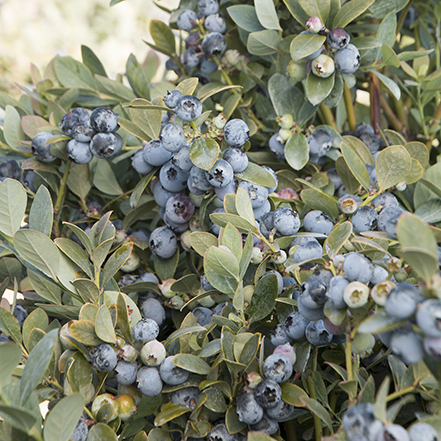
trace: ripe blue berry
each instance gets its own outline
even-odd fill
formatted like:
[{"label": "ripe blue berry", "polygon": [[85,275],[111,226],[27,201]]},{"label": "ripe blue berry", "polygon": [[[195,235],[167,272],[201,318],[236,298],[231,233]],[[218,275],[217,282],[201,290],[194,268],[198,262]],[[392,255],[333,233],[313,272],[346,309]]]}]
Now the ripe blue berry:
[{"label": "ripe blue berry", "polygon": [[317,321],[313,321],[308,324],[306,328],[305,333],[306,338],[312,345],[317,346],[322,346],[330,343],[333,336],[326,329],[324,325],[323,320],[319,320]]},{"label": "ripe blue berry", "polygon": [[239,147],[243,145],[249,139],[249,135],[250,131],[248,126],[243,120],[239,119],[233,119],[228,122],[225,126],[224,131],[224,139],[227,144],[232,147]]},{"label": "ripe blue berry", "polygon": [[182,93],[178,90],[171,90],[173,91],[168,91],[166,95],[163,98],[164,104],[171,109],[174,109],[179,103],[182,98]]},{"label": "ripe blue berry", "polygon": [[200,62],[199,67],[200,72],[203,74],[209,75],[217,71],[218,70],[218,66],[216,62],[212,59],[206,59],[208,58],[204,55],[200,55],[199,58]]},{"label": "ripe blue berry", "polygon": [[268,213],[271,209],[271,205],[269,201],[270,200],[266,200],[262,206],[253,209],[253,213],[256,220],[260,220],[262,216]]},{"label": "ripe blue berry", "polygon": [[325,304],[326,300],[327,288],[325,284],[317,277],[311,277],[302,284],[302,289],[303,291],[300,297],[302,298],[303,305],[310,309],[316,309],[321,307]]},{"label": "ripe blue berry", "polygon": [[188,222],[194,214],[195,208],[193,201],[185,194],[176,194],[168,199],[165,208],[165,212],[169,220],[172,222],[180,224]]},{"label": "ripe blue berry", "polygon": [[350,74],[355,73],[358,69],[360,65],[360,55],[358,50],[353,44],[349,44],[343,49],[339,50],[335,53],[334,60],[336,69],[343,74]]},{"label": "ripe blue berry", "polygon": [[180,100],[178,104],[174,109],[178,117],[185,121],[192,121],[196,119],[201,115],[202,111],[202,104],[199,99],[190,95],[186,95],[188,96],[183,96]]},{"label": "ripe blue berry", "polygon": [[88,427],[86,423],[80,419],[77,424],[72,435],[70,436],[69,441],[86,441],[88,436]]},{"label": "ripe blue berry", "polygon": [[363,283],[367,283],[371,280],[373,273],[373,267],[370,261],[364,256],[360,254],[355,253],[351,253],[346,256],[343,266],[346,277],[351,281],[357,281]]},{"label": "ripe blue berry", "polygon": [[188,173],[189,173],[193,165],[190,158],[189,154],[190,148],[184,144],[180,149],[178,152],[174,153],[172,160],[172,164],[182,171]]},{"label": "ripe blue berry", "polygon": [[69,159],[78,164],[87,164],[93,159],[93,155],[90,149],[90,142],[80,142],[75,139],[72,140],[67,143],[66,151]]},{"label": "ripe blue berry", "polygon": [[159,227],[154,230],[151,234],[149,242],[149,247],[152,253],[156,256],[160,258],[167,259],[173,256],[177,249],[177,242],[176,235],[169,228],[165,227]]},{"label": "ripe blue berry", "polygon": [[205,28],[210,32],[215,32],[223,34],[226,30],[226,23],[224,18],[219,14],[212,14],[208,16],[207,16],[204,23]]},{"label": "ripe blue berry", "polygon": [[154,367],[143,367],[138,370],[137,377],[137,386],[141,393],[149,397],[153,397],[158,395],[161,393],[163,385],[158,369]]},{"label": "ripe blue berry", "polygon": [[410,330],[399,329],[393,333],[390,339],[390,344],[393,354],[400,358],[406,365],[415,364],[422,360],[424,356],[424,351],[422,338],[417,334]]},{"label": "ripe blue berry", "polygon": [[157,182],[154,187],[153,190],[153,195],[155,199],[156,204],[157,203],[159,207],[165,207],[168,199],[176,194],[176,192],[172,192],[167,190],[162,186],[160,182]]},{"label": "ripe blue berry", "polygon": [[96,346],[93,352],[92,357],[92,364],[95,369],[100,372],[109,372],[114,370],[117,364],[117,357],[115,352],[111,346],[107,344],[101,344]]},{"label": "ripe blue berry", "polygon": [[163,382],[169,385],[178,385],[183,383],[187,380],[189,376],[189,372],[183,369],[176,366],[172,363],[174,356],[168,356],[162,363],[159,370],[161,378]]},{"label": "ripe blue berry", "polygon": [[145,343],[152,340],[155,340],[159,334],[159,327],[156,321],[148,318],[143,318],[134,325],[132,329],[132,335],[135,341],[139,343]]},{"label": "ripe blue berry", "polygon": [[183,131],[182,127],[176,124],[166,124],[161,130],[159,138],[161,142],[164,149],[170,152],[176,152],[180,150],[185,141],[184,131]]},{"label": "ripe blue berry", "polygon": [[192,312],[192,313],[195,317],[199,325],[204,326],[210,323],[211,322],[211,318],[212,312],[209,308],[201,307],[196,307]]},{"label": "ripe blue berry", "polygon": [[156,322],[160,326],[163,324],[166,318],[166,314],[165,310],[160,301],[155,298],[150,297],[140,302],[139,308],[143,317],[143,318],[147,318],[152,320]]},{"label": "ripe blue berry", "polygon": [[90,142],[93,137],[96,133],[96,132],[92,127],[90,123],[90,119],[85,120],[87,121],[80,122],[75,125],[72,130],[72,134],[71,136],[75,139],[80,142]]},{"label": "ripe blue berry", "polygon": [[171,160],[161,167],[159,175],[159,179],[162,186],[167,190],[173,192],[178,192],[182,191],[186,188],[188,179],[189,173],[182,171],[172,164]]},{"label": "ripe blue berry", "polygon": [[[307,307],[304,305],[302,296],[300,295],[297,300],[298,302],[298,309],[302,316],[306,318],[307,320],[311,321],[315,321],[320,320],[325,317],[323,307],[320,307],[316,309],[311,309]],[[306,333],[306,328],[305,331]]]},{"label": "ripe blue berry", "polygon": [[143,151],[143,157],[146,163],[152,166],[161,166],[163,165],[172,158],[172,153],[166,150],[162,144],[160,140],[150,140],[150,142],[144,146]]},{"label": "ripe blue berry", "polygon": [[350,408],[343,417],[343,424],[349,441],[359,441],[363,440],[368,441],[378,441],[383,430],[383,424],[374,417],[374,408],[373,404],[367,403],[363,403]]},{"label": "ripe blue berry", "polygon": [[198,387],[186,387],[177,390],[171,393],[170,396],[171,402],[175,404],[183,405],[187,407],[192,410],[196,407],[197,400],[199,395],[200,395],[200,391]]},{"label": "ripe blue berry", "polygon": [[433,299],[428,299],[421,303],[418,309],[416,317],[417,323],[420,328],[426,336],[435,337],[441,337],[441,300]]},{"label": "ripe blue berry", "polygon": [[189,70],[199,65],[199,58],[197,55],[195,50],[191,48],[187,48],[181,56],[181,60],[182,64],[186,66]]},{"label": "ripe blue berry", "polygon": [[344,309],[348,306],[344,300],[343,294],[345,287],[349,285],[350,281],[346,277],[342,276],[336,276],[331,278],[327,292],[327,296],[333,305],[337,309]]},{"label": "ripe blue berry", "polygon": [[59,127],[67,136],[72,136],[72,131],[75,125],[81,122],[87,121],[90,117],[88,111],[83,108],[74,108],[68,113],[63,115]]},{"label": "ripe blue berry", "polygon": [[408,433],[410,437],[410,441],[439,441],[439,437],[436,430],[428,424],[424,423],[415,423],[408,429]]},{"label": "ripe blue berry", "polygon": [[187,9],[186,9],[178,16],[177,21],[177,25],[179,29],[189,32],[196,26],[197,14],[193,10]]},{"label": "ripe blue berry", "polygon": [[362,133],[359,137],[360,140],[367,146],[369,150],[372,154],[376,152],[380,149],[380,141],[376,135],[371,133]]},{"label": "ripe blue berry", "polygon": [[274,407],[266,409],[266,414],[272,419],[278,422],[283,422],[288,420],[292,418],[292,415],[295,409],[294,406],[287,403],[283,401],[281,401]]},{"label": "ripe blue berry", "polygon": [[267,379],[259,382],[254,391],[254,396],[256,401],[264,408],[268,408],[275,407],[281,400],[282,391],[278,383],[272,380]]},{"label": "ripe blue berry", "polygon": [[386,300],[385,309],[390,316],[401,320],[409,318],[415,313],[420,295],[418,288],[408,283],[404,282],[397,285],[389,294]]},{"label": "ripe blue berry", "polygon": [[139,149],[133,156],[131,162],[132,167],[139,173],[144,175],[149,173],[153,170],[153,166],[147,163],[144,159],[143,149]]},{"label": "ripe blue berry", "polygon": [[227,45],[226,41],[224,37],[221,33],[217,32],[211,32],[206,35],[201,44],[202,49],[205,54],[210,57],[215,57],[221,55],[226,51]]},{"label": "ripe blue berry", "polygon": [[194,166],[191,170],[190,173],[190,177],[192,181],[192,185],[199,190],[203,191],[207,191],[211,189],[213,187],[212,186],[208,180],[206,174],[206,172],[202,169],[198,167]]},{"label": "ripe blue berry", "polygon": [[304,223],[304,227],[307,232],[319,233],[323,234],[328,235],[333,231],[334,226],[332,221],[328,215],[318,210],[313,210],[306,214],[303,221]]},{"label": "ripe blue berry", "polygon": [[288,316],[285,321],[286,333],[288,336],[295,340],[298,340],[304,337],[306,328],[309,322],[300,312],[295,311]]},{"label": "ripe blue berry", "polygon": [[10,160],[0,163],[0,178],[10,178],[18,180],[20,179],[22,172],[22,170],[20,164],[15,160]]},{"label": "ripe blue berry", "polygon": [[283,324],[279,324],[270,330],[269,334],[271,342],[272,345],[276,347],[280,345],[291,342],[292,339],[287,335],[286,328]]},{"label": "ripe blue berry", "polygon": [[329,151],[332,146],[334,142],[334,138],[332,134],[329,130],[325,129],[317,129],[309,136],[307,141],[311,155],[318,156],[320,157],[325,155]]},{"label": "ripe blue berry", "polygon": [[200,13],[206,16],[208,15],[215,14],[218,12],[219,8],[219,4],[217,0],[199,0],[198,3],[198,8]]},{"label": "ripe blue berry", "polygon": [[378,216],[376,211],[373,207],[365,205],[356,210],[356,211],[352,217],[351,222],[353,226],[354,232],[358,234],[358,233],[367,231],[371,231],[375,229],[377,225]]},{"label": "ripe blue berry", "polygon": [[90,123],[93,129],[98,132],[104,133],[115,132],[118,128],[118,116],[111,109],[104,107],[99,107],[94,110],[90,116]]},{"label": "ripe blue berry", "polygon": [[299,216],[297,212],[288,207],[279,207],[274,211],[273,220],[274,226],[279,233],[284,236],[287,236],[296,234],[300,227],[300,220]]},{"label": "ripe blue berry", "polygon": [[408,433],[405,428],[397,424],[390,424],[384,428],[383,432],[381,436],[380,441],[393,441],[397,440],[402,441],[410,441],[410,438]]},{"label": "ripe blue berry", "polygon": [[272,135],[269,141],[269,148],[270,150],[274,155],[277,159],[284,159],[285,157],[284,153],[285,145],[280,142],[278,133],[277,133],[273,135]]},{"label": "ripe blue berry", "polygon": [[90,149],[94,156],[103,159],[117,155],[121,150],[123,146],[123,141],[120,135],[116,133],[108,132],[104,133],[99,132],[92,139],[90,143]]},{"label": "ripe blue berry", "polygon": [[331,30],[330,31],[327,37],[327,41],[329,45],[332,49],[343,49],[348,45],[350,41],[350,37],[347,31],[342,28],[335,28]]},{"label": "ripe blue berry", "polygon": [[242,181],[239,185],[240,188],[244,188],[248,192],[251,202],[253,208],[258,208],[263,205],[268,198],[268,192],[267,188],[257,184],[246,181]]},{"label": "ripe blue berry", "polygon": [[240,395],[237,399],[237,404],[236,411],[238,415],[239,421],[248,424],[255,424],[259,422],[262,418],[264,413],[263,409],[260,405],[255,399],[254,395],[249,393],[245,393]]},{"label": "ripe blue berry", "polygon": [[248,157],[244,151],[237,147],[230,147],[223,152],[223,159],[229,163],[232,168],[234,173],[238,173],[242,172],[247,168],[248,164]]},{"label": "ripe blue berry", "polygon": [[213,166],[210,171],[206,172],[206,177],[208,181],[212,186],[217,187],[225,187],[233,181],[234,175],[233,169],[230,164],[226,161],[222,159],[218,159]]},{"label": "ripe blue berry", "polygon": [[54,162],[57,158],[50,153],[50,148],[52,144],[45,144],[54,136],[49,132],[39,132],[32,140],[32,153],[35,155],[36,159],[42,162]]},{"label": "ripe blue berry", "polygon": [[273,435],[278,431],[279,427],[278,421],[271,418],[265,414],[264,414],[260,422],[255,424],[249,425],[249,429],[252,431],[260,432],[267,435]]},{"label": "ripe blue berry", "polygon": [[312,259],[321,258],[323,254],[323,249],[319,242],[314,238],[306,238],[307,240],[299,246],[294,253],[294,259],[295,263],[300,263]]},{"label": "ripe blue berry", "polygon": [[274,353],[266,358],[263,365],[263,374],[267,379],[275,381],[277,383],[282,383],[288,380],[291,376],[293,372],[293,365],[290,359],[287,355],[280,353]]},{"label": "ripe blue berry", "polygon": [[224,187],[214,187],[215,192],[217,197],[222,201],[224,200],[226,194],[236,194],[238,187],[238,181],[234,178],[229,184]]},{"label": "ripe blue berry", "polygon": [[392,222],[396,216],[398,216],[403,213],[403,210],[397,206],[391,205],[384,207],[383,209],[380,213],[378,217],[377,225],[379,231],[386,231],[387,226]]},{"label": "ripe blue berry", "polygon": [[115,377],[118,382],[123,385],[128,385],[133,384],[136,380],[137,376],[138,368],[136,363],[129,363],[125,361],[119,361],[115,369],[116,376]]}]

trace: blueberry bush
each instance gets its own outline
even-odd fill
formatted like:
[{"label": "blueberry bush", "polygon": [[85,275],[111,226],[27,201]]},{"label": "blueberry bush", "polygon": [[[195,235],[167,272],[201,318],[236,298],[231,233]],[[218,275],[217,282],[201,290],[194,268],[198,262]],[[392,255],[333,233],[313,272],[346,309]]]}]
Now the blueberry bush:
[{"label": "blueberry bush", "polygon": [[[67,56],[54,58],[43,73],[32,66],[32,86],[23,86],[19,100],[0,92],[5,118],[0,135],[0,267],[1,293],[13,289],[13,304],[4,299],[0,303],[0,440],[267,441],[276,440],[379,441],[435,441],[441,439],[441,174],[439,159],[441,107],[441,5],[438,1],[402,0],[257,0],[251,1],[181,0],[178,10],[170,11],[170,22],[150,21],[151,51],[143,64],[130,55],[124,75],[112,80],[90,47],[82,47],[82,62]],[[161,67],[157,51],[168,57],[163,81],[152,83],[153,76]],[[49,412],[42,417],[39,405],[48,402]]]}]

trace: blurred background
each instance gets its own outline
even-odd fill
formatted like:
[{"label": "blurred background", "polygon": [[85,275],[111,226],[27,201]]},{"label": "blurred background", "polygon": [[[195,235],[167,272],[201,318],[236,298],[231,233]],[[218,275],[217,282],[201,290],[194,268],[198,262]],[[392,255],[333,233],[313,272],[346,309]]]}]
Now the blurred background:
[{"label": "blurred background", "polygon": [[[110,0],[0,0],[0,90],[19,95],[20,93],[13,83],[25,84],[30,83],[29,67],[32,62],[42,71],[55,55],[69,55],[81,61],[81,44],[89,46],[101,60],[111,78],[125,71],[125,65],[130,53],[134,53],[138,60],[142,62],[150,49],[142,40],[152,41],[149,34],[149,22],[152,18],[168,22],[168,14],[159,9],[151,0],[127,0],[110,7]],[[159,0],[158,3],[169,8],[176,8],[179,0]]]}]

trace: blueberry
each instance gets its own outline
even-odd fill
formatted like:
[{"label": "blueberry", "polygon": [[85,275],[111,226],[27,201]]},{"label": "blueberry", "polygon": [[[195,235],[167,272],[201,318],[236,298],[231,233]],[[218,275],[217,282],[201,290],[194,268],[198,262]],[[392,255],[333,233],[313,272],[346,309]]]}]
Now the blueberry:
[{"label": "blueberry", "polygon": [[196,27],[196,22],[198,18],[196,12],[192,11],[194,10],[187,9],[180,13],[180,14],[177,19],[177,25],[179,29],[189,32],[195,27]]},{"label": "blueberry", "polygon": [[248,164],[248,157],[244,151],[237,147],[230,147],[223,152],[223,159],[229,163],[232,168],[234,173],[238,173],[242,172],[247,168]]},{"label": "blueberry", "polygon": [[370,261],[364,256],[360,254],[355,253],[351,253],[346,256],[343,266],[346,277],[351,281],[358,281],[362,283],[367,283],[371,280],[373,273],[373,267]]},{"label": "blueberry", "polygon": [[125,361],[119,361],[115,369],[116,375],[115,377],[118,382],[123,385],[128,385],[133,384],[136,380],[137,376],[138,368],[136,363],[129,363]]},{"label": "blueberry", "polygon": [[327,288],[325,284],[319,279],[315,277],[311,277],[302,284],[302,293],[300,297],[302,298],[303,305],[310,309],[316,309],[324,305],[327,299]]},{"label": "blueberry", "polygon": [[323,250],[321,245],[316,239],[312,238],[306,238],[309,239],[300,245],[299,245],[294,254],[294,259],[295,263],[299,263],[303,262],[307,260],[321,258],[323,255]]},{"label": "blueberry", "polygon": [[323,320],[319,320],[317,321],[311,321],[307,326],[305,331],[305,335],[308,342],[315,346],[320,346],[325,345],[330,343],[332,339],[332,335],[326,329],[324,325]]},{"label": "blueberry", "polygon": [[202,49],[205,54],[210,57],[215,57],[221,55],[226,51],[227,45],[226,41],[224,37],[221,33],[217,32],[211,32],[206,35],[201,44]]},{"label": "blueberry", "polygon": [[151,140],[148,144],[144,146],[143,151],[143,157],[146,163],[152,166],[161,166],[163,165],[172,158],[172,153],[166,150],[162,144],[160,140]]},{"label": "blueberry", "polygon": [[439,441],[439,437],[436,430],[431,426],[425,423],[416,423],[411,426],[408,430],[409,438],[410,436],[410,441]]},{"label": "blueberry", "polygon": [[[363,201],[359,196],[346,193],[340,197],[339,198],[338,202],[340,206],[340,210],[344,213],[347,214],[351,214],[355,212],[357,208],[361,205]],[[345,187],[340,187],[343,188]]]},{"label": "blueberry", "polygon": [[358,50],[353,44],[348,44],[344,49],[338,50],[335,54],[334,59],[336,68],[340,73],[345,74],[350,74],[355,73],[358,69],[360,65],[360,55]]},{"label": "blueberry", "polygon": [[134,325],[132,329],[132,335],[135,341],[139,343],[145,343],[149,341],[153,340],[157,338],[159,334],[159,327],[157,322],[151,319],[147,318],[143,318]]},{"label": "blueberry", "polygon": [[90,123],[93,129],[98,132],[104,133],[115,132],[118,128],[118,116],[111,109],[104,107],[99,107],[94,110],[90,116]]},{"label": "blueberry", "polygon": [[90,143],[90,149],[94,156],[103,159],[117,155],[122,149],[123,145],[123,141],[120,135],[116,133],[112,133],[97,133],[92,139]]},{"label": "blueberry", "polygon": [[202,274],[200,278],[200,280],[201,286],[204,291],[207,291],[215,289],[209,282],[207,276],[204,274]]},{"label": "blueberry", "polygon": [[325,317],[323,307],[315,309],[311,309],[306,307],[303,302],[302,296],[300,295],[298,299],[297,298],[299,312],[309,321],[316,321],[321,319]]},{"label": "blueberry", "polygon": [[153,190],[153,195],[155,199],[155,201],[158,205],[160,207],[164,207],[164,209],[169,198],[177,194],[176,192],[172,192],[164,189],[160,182],[157,182]]},{"label": "blueberry", "polygon": [[332,303],[335,308],[340,309],[345,309],[347,306],[343,296],[344,290],[350,283],[346,277],[342,276],[334,276],[330,281],[327,293],[327,296]]},{"label": "blueberry", "polygon": [[260,217],[259,222],[260,232],[268,239],[274,227],[274,216],[273,212],[269,211]]},{"label": "blueberry", "polygon": [[386,192],[376,197],[371,203],[376,207],[386,208],[391,206],[398,207],[398,201],[395,196],[391,193]]},{"label": "blueberry", "polygon": [[382,438],[381,436],[380,441],[410,441],[410,438],[407,431],[402,426],[395,424],[390,424],[383,429]]},{"label": "blueberry", "polygon": [[264,414],[263,418],[259,421],[261,422],[251,425],[248,426],[251,431],[255,431],[263,433],[267,435],[272,435],[276,433],[279,428],[279,425],[277,420],[275,420]]},{"label": "blueberry", "polygon": [[93,159],[93,155],[91,151],[89,142],[80,142],[75,139],[72,140],[67,143],[66,151],[69,159],[78,164],[87,164]]},{"label": "blueberry", "polygon": [[335,28],[331,30],[330,30],[328,35],[327,38],[327,42],[332,49],[343,49],[348,45],[350,41],[350,37],[347,31],[342,28]]},{"label": "blueberry", "polygon": [[20,326],[20,328],[22,328],[24,322],[28,316],[28,313],[26,309],[20,305],[16,304],[14,309],[13,311],[13,315],[17,320]]},{"label": "blueberry", "polygon": [[268,192],[267,188],[257,184],[246,181],[242,181],[239,185],[240,188],[244,188],[248,193],[251,200],[252,208],[258,208],[263,205],[268,198]]},{"label": "blueberry", "polygon": [[239,119],[232,119],[225,125],[224,132],[224,139],[227,144],[232,147],[240,147],[248,141],[250,131],[248,126],[243,120]]},{"label": "blueberry", "polygon": [[195,50],[191,48],[187,48],[181,56],[181,60],[182,64],[186,66],[187,68],[191,69],[198,66],[199,64],[199,58],[197,55]]},{"label": "blueberry", "polygon": [[54,136],[48,132],[39,132],[32,140],[32,152],[35,156],[38,161],[43,162],[54,162],[57,158],[50,153],[50,148],[52,144],[45,144]]},{"label": "blueberry", "polygon": [[217,71],[218,70],[218,66],[216,62],[212,59],[206,59],[208,58],[204,55],[200,55],[199,58],[200,62],[199,67],[199,71],[203,74],[209,75]]},{"label": "blueberry", "polygon": [[381,282],[385,281],[388,277],[389,276],[389,272],[385,269],[378,265],[374,265],[373,274],[372,278],[371,278],[370,282],[372,285],[376,285]]},{"label": "blueberry", "polygon": [[272,345],[276,347],[277,346],[282,345],[288,342],[291,342],[292,339],[287,335],[286,328],[284,324],[279,324],[270,330],[269,334]]},{"label": "blueberry", "polygon": [[87,110],[83,108],[74,108],[68,113],[63,115],[59,127],[67,136],[72,136],[72,131],[75,125],[80,122],[84,122],[90,119],[89,114]]},{"label": "blueberry", "polygon": [[256,220],[260,220],[262,216],[270,212],[271,208],[271,203],[268,201],[270,200],[266,200],[263,205],[259,206],[261,207],[255,208],[253,210],[254,217]]},{"label": "blueberry", "polygon": [[144,159],[143,149],[139,149],[133,156],[131,162],[132,167],[139,173],[144,175],[149,173],[153,170],[153,166],[147,163]]},{"label": "blueberry", "polygon": [[213,188],[207,178],[206,173],[203,169],[199,168],[200,167],[193,166],[190,172],[190,176],[192,183],[193,186],[197,189],[201,191],[207,191]]},{"label": "blueberry", "polygon": [[343,183],[335,168],[331,168],[326,171],[326,174],[328,178],[334,185],[334,189],[337,190],[343,185]]},{"label": "blueberry", "polygon": [[415,313],[420,295],[418,288],[411,284],[404,282],[397,285],[389,294],[386,300],[385,309],[390,316],[401,320],[409,318]]},{"label": "blueberry", "polygon": [[172,192],[179,192],[184,190],[187,186],[187,182],[189,173],[182,171],[173,165],[172,161],[169,161],[161,167],[159,174],[159,179],[161,184],[165,190]]},{"label": "blueberry", "polygon": [[306,328],[309,322],[300,312],[295,311],[288,316],[285,321],[286,333],[288,336],[295,340],[298,340],[304,337]]},{"label": "blueberry", "polygon": [[[321,54],[311,62],[311,70],[313,74],[321,78],[327,78],[331,76],[335,71],[335,67],[333,59],[329,55]],[[319,155],[322,156],[324,155]]]},{"label": "blueberry", "polygon": [[290,359],[287,355],[280,353],[274,353],[266,358],[263,364],[263,369],[262,373],[267,379],[275,381],[277,383],[282,383],[287,381],[291,376],[293,372],[293,365]]},{"label": "blueberry", "polygon": [[141,393],[149,397],[154,397],[160,394],[163,388],[163,384],[158,369],[154,367],[143,367],[138,370],[137,377],[137,386]]},{"label": "blueberry", "polygon": [[153,320],[160,326],[163,324],[166,318],[166,314],[165,310],[160,301],[154,298],[147,298],[141,302],[140,307],[141,312],[143,317],[149,319]]},{"label": "blueberry", "polygon": [[441,337],[441,300],[433,299],[428,299],[421,303],[418,309],[416,317],[417,324],[426,336],[435,337]]},{"label": "blueberry", "polygon": [[404,213],[396,213],[395,215],[389,218],[385,225],[385,231],[389,237],[393,239],[397,239],[397,223],[399,219],[399,217]]},{"label": "blueberry", "polygon": [[161,130],[159,138],[161,142],[164,149],[170,152],[176,152],[180,150],[185,141],[184,131],[183,131],[182,127],[176,124],[166,124]]},{"label": "blueberry", "polygon": [[234,178],[230,183],[223,187],[214,187],[215,193],[218,198],[222,201],[224,201],[225,196],[228,194],[236,194],[238,187],[238,181]]},{"label": "blueberry", "polygon": [[285,157],[284,151],[285,147],[285,145],[280,142],[278,138],[279,137],[278,133],[277,133],[270,137],[269,143],[268,145],[270,150],[277,159],[284,159]]},{"label": "blueberry", "polygon": [[208,15],[215,14],[218,12],[219,8],[219,4],[217,0],[199,0],[198,3],[198,8],[200,13],[206,16]]},{"label": "blueberry", "polygon": [[0,163],[0,177],[3,178],[10,178],[18,180],[20,179],[22,172],[22,170],[20,164],[15,160],[9,160],[4,162]]},{"label": "blueberry", "polygon": [[308,232],[319,233],[323,234],[328,235],[333,231],[334,226],[332,221],[328,215],[318,210],[313,210],[306,214],[303,221],[305,230]]},{"label": "blueberry", "polygon": [[300,220],[299,216],[297,212],[288,207],[278,207],[274,212],[273,218],[274,226],[278,232],[284,236],[287,236],[296,234],[300,227]]},{"label": "blueberry", "polygon": [[151,234],[149,242],[149,247],[152,253],[156,256],[163,259],[167,259],[173,256],[177,249],[177,242],[176,235],[169,228],[164,226],[155,229]]},{"label": "blueberry", "polygon": [[264,413],[263,409],[255,399],[254,395],[249,393],[245,393],[239,395],[237,399],[237,403],[236,412],[237,412],[239,421],[248,424],[255,424],[259,422],[262,418]]},{"label": "blueberry", "polygon": [[367,403],[363,403],[350,408],[343,417],[343,425],[349,441],[378,441],[383,431],[383,424],[374,417],[374,408],[373,404]]},{"label": "blueberry", "polygon": [[196,119],[201,115],[202,111],[202,104],[199,99],[190,95],[182,97],[175,109],[174,109],[178,117],[185,121],[192,121]]},{"label": "blueberry", "polygon": [[363,123],[363,122],[356,125],[355,128],[353,135],[354,136],[359,138],[362,134],[367,133],[374,135],[375,135],[375,131],[371,124]]},{"label": "blueberry", "polygon": [[187,387],[176,390],[170,394],[170,398],[172,403],[186,406],[187,407],[192,410],[196,407],[197,400],[199,395],[200,395],[200,391],[198,387]]},{"label": "blueberry", "polygon": [[86,423],[80,419],[77,424],[72,435],[70,436],[69,441],[86,441],[88,436],[88,427]]},{"label": "blueberry", "polygon": [[72,137],[79,142],[90,142],[93,137],[96,133],[96,132],[92,127],[89,119],[86,120],[78,123],[73,127],[72,132]]},{"label": "blueberry", "polygon": [[218,159],[210,170],[210,171],[206,172],[206,177],[208,181],[212,186],[217,187],[224,187],[233,181],[234,175],[233,169],[230,164],[226,161],[222,159]]},{"label": "blueberry", "polygon": [[377,152],[380,148],[380,141],[376,135],[371,133],[362,133],[359,138],[368,148],[371,153],[373,153]]},{"label": "blueberry", "polygon": [[207,16],[204,23],[205,28],[210,32],[214,32],[223,34],[226,30],[226,23],[224,18],[219,14],[212,14],[208,16]]},{"label": "blueberry", "polygon": [[171,90],[173,91],[168,91],[166,95],[163,98],[164,104],[171,109],[173,109],[177,107],[179,103],[182,98],[182,93],[178,90]]},{"label": "blueberry", "polygon": [[92,364],[95,369],[100,372],[110,372],[116,368],[117,362],[117,357],[115,352],[111,346],[107,344],[101,344],[96,346],[93,352],[92,357]]},{"label": "blueberry", "polygon": [[270,379],[266,379],[259,382],[254,391],[254,396],[256,401],[264,408],[268,408],[275,407],[281,400],[282,392],[280,387],[278,383]]},{"label": "blueberry", "polygon": [[199,325],[204,326],[210,323],[211,321],[212,312],[209,308],[201,307],[196,307],[192,312],[192,313],[195,317]]},{"label": "blueberry", "polygon": [[179,224],[188,222],[194,214],[195,207],[193,202],[187,195],[183,194],[176,194],[168,199],[165,208],[167,216],[171,222],[177,223]]},{"label": "blueberry", "polygon": [[391,222],[393,222],[393,220],[398,214],[398,216],[403,213],[403,210],[397,206],[392,205],[388,205],[381,211],[378,217],[377,226],[379,231],[386,231],[386,229],[387,225]]},{"label": "blueberry", "polygon": [[10,341],[7,336],[2,333],[1,332],[0,330],[0,343],[6,342],[4,343],[9,343]]},{"label": "blueberry", "polygon": [[334,138],[332,134],[329,130],[325,129],[316,129],[308,138],[307,142],[308,142],[309,149],[311,154],[317,156],[323,156],[329,151],[332,146],[334,142]]},{"label": "blueberry", "polygon": [[163,217],[164,222],[168,228],[170,228],[175,234],[179,234],[184,232],[188,230],[189,228],[189,222],[179,223],[177,223],[171,220],[167,214],[168,213],[164,213],[162,217]]},{"label": "blueberry", "polygon": [[423,341],[419,335],[409,330],[400,329],[392,333],[390,340],[390,344],[393,354],[400,358],[406,365],[409,365],[417,363],[423,359],[424,355]]},{"label": "blueberry", "polygon": [[24,170],[23,173],[22,181],[24,185],[28,187],[31,191],[35,192],[35,188],[33,184],[34,179],[36,174],[34,170]]},{"label": "blueberry", "polygon": [[375,230],[377,223],[378,216],[376,211],[373,207],[365,205],[357,209],[353,215],[351,221],[355,233],[360,233],[362,232]]},{"label": "blueberry", "polygon": [[262,168],[270,173],[274,179],[276,184],[275,187],[267,187],[268,189],[268,193],[271,193],[276,191],[279,183],[278,178],[274,170],[271,168],[265,165],[263,165]]},{"label": "blueberry", "polygon": [[265,410],[267,415],[272,419],[278,422],[283,422],[291,419],[295,409],[294,406],[287,403],[281,400],[275,407],[269,408]]},{"label": "blueberry", "polygon": [[159,369],[161,378],[163,382],[169,385],[178,385],[183,383],[187,380],[189,376],[189,372],[183,369],[176,366],[172,363],[174,356],[169,356],[162,362]]},{"label": "blueberry", "polygon": [[425,337],[424,340],[424,348],[426,352],[433,360],[437,361],[441,361],[441,337]]}]

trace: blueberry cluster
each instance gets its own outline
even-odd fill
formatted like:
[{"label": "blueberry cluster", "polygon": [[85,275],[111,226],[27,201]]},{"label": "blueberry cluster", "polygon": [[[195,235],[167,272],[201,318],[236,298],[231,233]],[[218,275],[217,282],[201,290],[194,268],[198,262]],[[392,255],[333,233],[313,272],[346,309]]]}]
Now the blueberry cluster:
[{"label": "blueberry cluster", "polygon": [[[73,139],[67,143],[66,151],[69,159],[78,164],[86,164],[90,162],[94,156],[104,159],[117,155],[121,150],[123,146],[123,141],[120,135],[115,132],[119,129],[118,121],[118,117],[111,109],[104,107],[100,107],[93,110],[91,114],[84,108],[75,108],[62,117],[59,127],[65,135]],[[52,145],[51,140],[56,138],[51,132],[40,132],[32,140],[32,152],[39,161],[44,162],[53,162],[57,158],[51,154],[50,150]]]},{"label": "blueberry cluster", "polygon": [[[206,76],[215,72],[218,68],[218,64],[215,60],[223,54],[227,47],[227,43],[223,35],[226,31],[227,26],[225,20],[219,12],[219,3],[215,0],[199,0],[198,5],[198,13],[190,9],[186,9],[181,12],[177,19],[177,26],[180,29],[189,33],[185,40],[186,49],[179,60],[185,69],[186,73],[197,70],[196,76],[203,80],[209,81]],[[169,70],[179,71],[179,67],[173,59],[169,59],[166,66]]]}]

